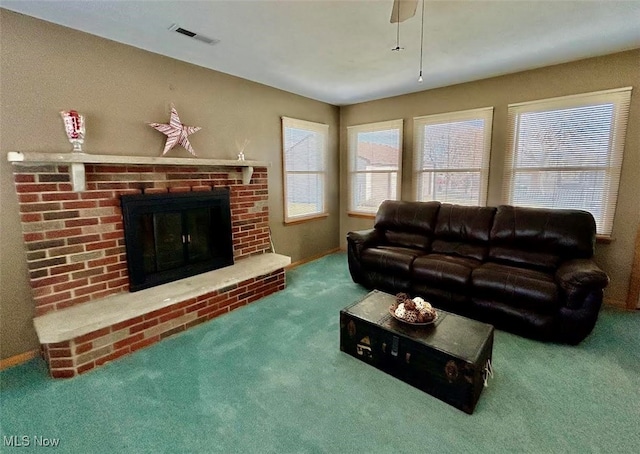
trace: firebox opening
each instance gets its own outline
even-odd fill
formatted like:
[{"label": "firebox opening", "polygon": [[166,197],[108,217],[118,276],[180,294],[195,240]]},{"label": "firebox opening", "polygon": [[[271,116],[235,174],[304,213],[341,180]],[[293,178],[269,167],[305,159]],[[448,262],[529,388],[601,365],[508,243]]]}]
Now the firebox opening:
[{"label": "firebox opening", "polygon": [[229,189],[216,189],[208,192],[189,193],[134,195],[125,195],[121,197],[126,249],[130,283],[130,291],[136,291],[227,266],[233,265],[233,253]]}]

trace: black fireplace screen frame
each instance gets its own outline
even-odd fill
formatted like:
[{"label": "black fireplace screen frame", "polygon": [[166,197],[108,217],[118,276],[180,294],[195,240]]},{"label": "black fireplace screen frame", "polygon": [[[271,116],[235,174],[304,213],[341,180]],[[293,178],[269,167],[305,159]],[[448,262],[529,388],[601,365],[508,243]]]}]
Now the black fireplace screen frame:
[{"label": "black fireplace screen frame", "polygon": [[131,292],[133,292],[228,266],[234,264],[233,255],[232,226],[230,208],[230,193],[228,188],[217,188],[211,191],[202,192],[126,195],[121,196],[121,204],[124,224],[126,252]]}]

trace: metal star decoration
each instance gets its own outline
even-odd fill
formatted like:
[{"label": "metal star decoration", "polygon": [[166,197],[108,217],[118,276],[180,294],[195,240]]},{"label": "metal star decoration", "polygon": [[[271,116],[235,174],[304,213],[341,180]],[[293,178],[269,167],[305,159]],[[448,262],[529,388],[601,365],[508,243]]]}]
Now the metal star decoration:
[{"label": "metal star decoration", "polygon": [[187,126],[181,123],[179,116],[173,104],[171,106],[171,117],[168,124],[148,123],[150,126],[166,135],[167,139],[164,147],[163,156],[170,150],[178,144],[182,146],[191,154],[196,158],[196,154],[191,145],[188,139],[189,135],[198,131],[202,128],[200,127]]}]

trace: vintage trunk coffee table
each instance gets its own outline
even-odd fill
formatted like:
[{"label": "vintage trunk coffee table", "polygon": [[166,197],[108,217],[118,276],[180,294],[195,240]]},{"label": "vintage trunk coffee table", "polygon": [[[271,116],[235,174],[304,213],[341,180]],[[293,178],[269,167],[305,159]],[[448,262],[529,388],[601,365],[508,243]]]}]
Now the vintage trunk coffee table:
[{"label": "vintage trunk coffee table", "polygon": [[430,325],[417,326],[401,322],[390,315],[389,308],[395,301],[395,296],[374,290],[359,301],[340,311],[340,350],[353,356],[467,413],[472,414],[490,373],[494,332],[493,326],[450,313],[438,310],[438,318]]}]

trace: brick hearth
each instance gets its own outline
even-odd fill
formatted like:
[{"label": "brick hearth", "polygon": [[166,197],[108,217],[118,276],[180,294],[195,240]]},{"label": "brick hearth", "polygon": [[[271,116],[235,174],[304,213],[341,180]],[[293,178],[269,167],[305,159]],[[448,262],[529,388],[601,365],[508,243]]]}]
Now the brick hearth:
[{"label": "brick hearth", "polygon": [[133,293],[121,293],[63,310],[48,313],[35,319],[36,330],[42,345],[42,352],[49,365],[51,375],[56,378],[67,378],[85,372],[124,355],[128,354],[280,290],[285,288],[285,274],[283,267],[290,263],[289,257],[269,253],[249,257],[239,261],[235,265]]},{"label": "brick hearth", "polygon": [[[129,285],[121,210],[119,197],[124,194],[195,191],[207,191],[217,187],[228,187],[230,191],[234,258],[237,264],[247,257],[267,253],[271,248],[268,221],[267,167],[256,167],[249,184],[244,184],[242,167],[191,165],[85,164],[86,191],[73,191],[67,164],[21,164],[14,166],[14,179],[17,192],[29,273],[37,319],[52,312],[70,310],[77,306],[98,301],[108,301],[108,297],[128,291]],[[153,343],[165,337],[212,318],[284,287],[284,269],[280,268],[262,275],[250,277],[230,288],[220,288],[142,315],[56,342],[42,342],[44,356],[54,377],[72,376]]]}]

